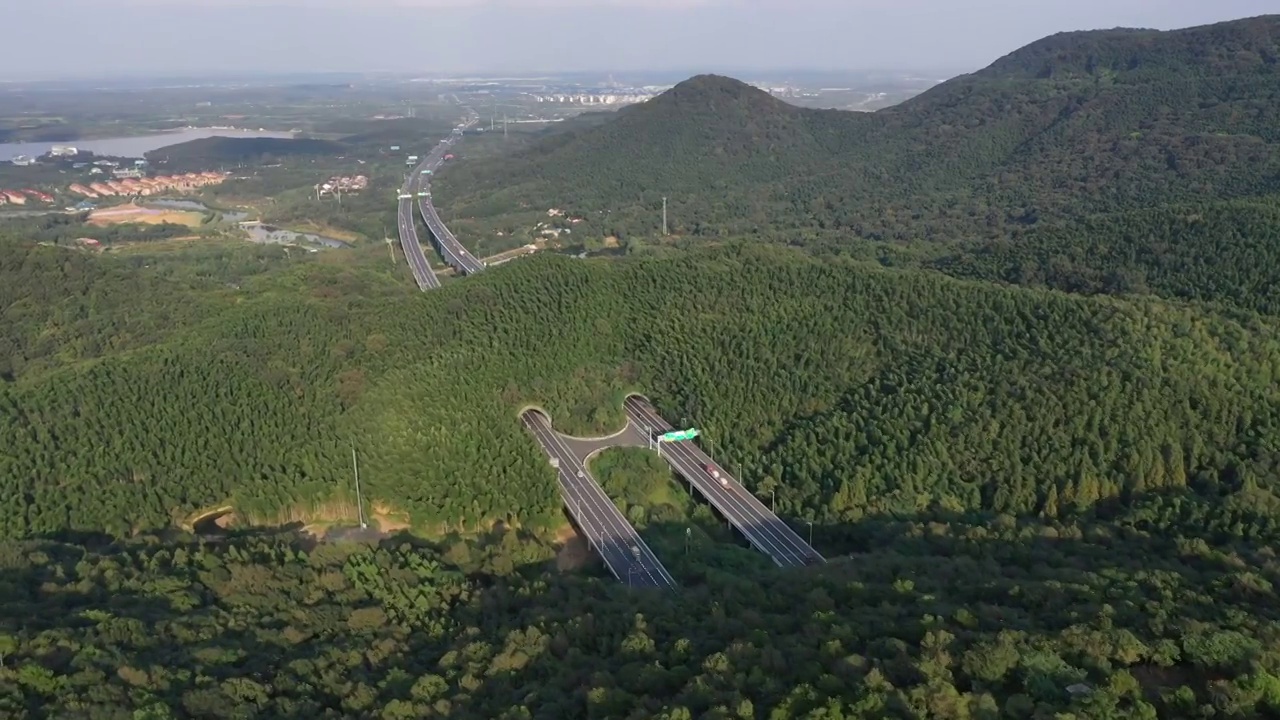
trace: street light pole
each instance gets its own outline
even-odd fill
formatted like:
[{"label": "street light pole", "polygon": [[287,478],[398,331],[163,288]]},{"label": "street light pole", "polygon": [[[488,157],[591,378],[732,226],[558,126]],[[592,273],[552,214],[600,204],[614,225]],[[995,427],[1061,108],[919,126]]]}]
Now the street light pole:
[{"label": "street light pole", "polygon": [[358,516],[361,529],[367,528],[367,524],[365,521],[363,514],[362,500],[359,481],[358,464],[354,442],[352,442],[352,447],[353,469],[355,482]]},{"label": "street light pole", "polygon": [[813,525],[812,521],[807,521],[809,529],[809,544],[812,548],[813,540]]}]

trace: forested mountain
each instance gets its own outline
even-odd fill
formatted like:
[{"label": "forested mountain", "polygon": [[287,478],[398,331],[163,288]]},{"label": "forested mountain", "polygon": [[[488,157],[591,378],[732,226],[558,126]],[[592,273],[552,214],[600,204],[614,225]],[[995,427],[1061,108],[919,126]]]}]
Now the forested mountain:
[{"label": "forested mountain", "polygon": [[[1280,210],[1278,16],[1173,32],[1124,30],[1049,37],[896,108],[866,115],[800,110],[727,78],[700,76],[607,122],[570,123],[510,156],[460,164],[443,175],[454,213],[482,214],[557,205],[587,218],[574,233],[653,234],[653,212],[668,195],[686,252],[637,247],[621,261],[538,254],[423,294],[389,272],[380,246],[298,261],[280,249],[215,246],[110,257],[39,244],[68,234],[76,219],[37,220],[0,236],[0,717],[102,720],[190,718],[781,719],[980,718],[1091,719],[1269,717],[1280,715],[1280,622],[1275,611],[1280,533]],[[573,558],[553,469],[517,417],[529,404],[547,409],[559,430],[585,435],[617,430],[630,391],[646,393],[670,420],[697,426],[714,454],[795,527],[809,525],[828,565],[783,572],[744,547],[649,454],[601,455],[596,472],[681,584],[673,593],[634,592]],[[337,528],[323,541],[294,529],[352,521],[351,450],[356,447],[368,509],[417,531],[375,542]],[[217,537],[185,531],[198,513],[230,507],[239,525]],[[697,243],[734,234],[821,246],[819,254],[737,239]]]},{"label": "forested mountain", "polygon": [[1122,30],[1059,34],[1018,50],[979,72],[951,80],[903,104],[871,114],[799,109],[732,79],[698,76],[645,104],[625,109],[600,127],[555,136],[509,156],[460,165],[441,176],[436,194],[450,216],[491,216],[531,208],[561,207],[584,214],[588,222],[574,232],[651,236],[658,232],[662,196],[669,197],[674,234],[697,236],[757,234],[799,242],[863,238],[898,241],[1015,238],[1039,222],[1130,210],[1164,203],[1255,196],[1280,190],[1280,16],[1267,16],[1169,32]]},{"label": "forested mountain", "polygon": [[825,523],[934,506],[1020,514],[1091,508],[1099,503],[1171,497],[1207,525],[1268,538],[1278,530],[1256,493],[1270,494],[1278,460],[1269,440],[1280,425],[1276,328],[1249,313],[1221,314],[1149,300],[1092,299],[955,281],[937,275],[880,271],[855,263],[827,263],[749,246],[733,253],[611,264],[538,257],[425,297],[384,297],[369,277],[325,266],[306,268],[296,282],[310,303],[277,296],[242,300],[171,341],[93,363],[36,374],[0,390],[0,438],[4,446],[1,527],[8,536],[85,529],[159,528],[200,507],[233,502],[247,515],[268,518],[332,499],[347,475],[346,446],[353,437],[365,451],[369,491],[426,527],[480,527],[498,519],[543,526],[556,515],[559,499],[540,451],[512,418],[525,403],[543,404],[565,429],[608,430],[620,421],[620,393],[636,387],[653,396],[670,415],[690,417],[763,491],[776,486],[780,509]]},{"label": "forested mountain", "polygon": [[1077,223],[1045,223],[1027,232],[1016,240],[1000,239],[973,245],[948,248],[922,264],[955,276],[1048,287],[1080,293],[1139,294],[1217,302],[1275,315],[1280,314],[1280,205],[1274,195],[1268,198],[1196,202],[1094,216]]}]

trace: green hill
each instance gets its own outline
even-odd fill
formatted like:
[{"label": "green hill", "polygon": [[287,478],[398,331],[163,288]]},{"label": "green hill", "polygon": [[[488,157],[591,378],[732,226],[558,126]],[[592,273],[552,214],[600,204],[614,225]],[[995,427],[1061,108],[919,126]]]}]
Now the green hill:
[{"label": "green hill", "polygon": [[[537,255],[424,295],[372,272],[320,262],[272,273],[232,302],[203,285],[169,286],[169,303],[206,299],[200,312],[174,316],[103,358],[30,368],[0,390],[0,711],[11,716],[145,717],[567,717],[688,719],[703,716],[953,717],[1074,713],[1078,717],[1258,716],[1280,707],[1271,545],[1280,540],[1275,438],[1280,430],[1280,327],[1269,318],[1147,299],[1090,298],[880,268],[756,245],[614,262]],[[546,406],[562,429],[587,433],[617,428],[621,393],[643,389],[670,415],[694,422],[758,495],[776,495],[779,512],[798,527],[809,521],[830,566],[798,572],[777,571],[731,543],[714,517],[676,518],[664,507],[629,509],[683,587],[670,597],[631,592],[593,569],[557,572],[549,535],[564,523],[552,470],[516,417],[526,402]],[[199,509],[231,505],[243,521],[351,521],[350,442],[359,447],[366,500],[381,514],[406,515],[431,541],[401,536],[380,544],[308,541],[291,532],[249,531],[213,543],[171,530]],[[40,258],[0,267],[33,283],[84,272]],[[162,287],[140,267],[130,279],[105,270],[96,282],[141,287],[151,303]],[[140,308],[115,299],[98,311],[117,318]],[[32,336],[19,315],[7,329]],[[56,328],[57,313],[33,316]]]},{"label": "green hill", "polygon": [[669,197],[674,233],[686,236],[759,235],[795,242],[848,242],[857,238],[903,241],[1013,238],[1040,222],[1212,197],[1247,197],[1280,191],[1280,65],[1280,16],[1266,16],[1170,32],[1124,30],[1060,34],[1020,49],[979,72],[951,80],[899,106],[868,114],[794,108],[742,83],[724,77],[698,76],[647,103],[621,110],[614,120],[597,128],[560,135],[506,157],[459,165],[441,176],[436,194],[450,216],[482,217],[555,206],[586,214],[587,222],[576,233],[652,236],[658,232],[661,197]]},{"label": "green hill", "polygon": [[1137,498],[1158,489],[1202,497],[1208,525],[1243,522],[1252,534],[1276,531],[1264,515],[1209,499],[1273,487],[1271,437],[1280,421],[1272,374],[1280,361],[1275,327],[1249,314],[1229,316],[1148,300],[1091,299],[961,282],[929,273],[884,271],[851,262],[823,263],[782,251],[744,248],[732,253],[615,263],[536,257],[423,297],[386,291],[380,277],[324,266],[302,268],[290,291],[243,300],[173,338],[124,355],[29,376],[0,390],[0,436],[6,448],[0,529],[10,536],[83,529],[159,528],[200,507],[231,503],[245,514],[266,519],[345,497],[348,441],[364,448],[370,493],[425,527],[480,527],[499,520],[544,527],[558,512],[556,488],[537,448],[513,418],[525,403],[543,404],[564,428],[588,432],[616,428],[623,391],[643,388],[674,416],[688,417],[762,489],[778,485],[779,508],[825,522],[932,506],[1020,515]]},{"label": "green hill", "polygon": [[347,145],[332,141],[303,138],[243,138],[214,136],[163,147],[146,153],[147,160],[152,163],[165,163],[171,166],[184,168],[197,166],[210,167],[242,163],[270,162],[278,158],[294,156],[341,155],[347,150]]}]

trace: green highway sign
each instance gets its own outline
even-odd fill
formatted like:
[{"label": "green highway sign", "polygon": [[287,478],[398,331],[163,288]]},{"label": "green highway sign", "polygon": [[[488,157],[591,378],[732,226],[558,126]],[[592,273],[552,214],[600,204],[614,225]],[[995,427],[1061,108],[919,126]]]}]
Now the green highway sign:
[{"label": "green highway sign", "polygon": [[669,442],[687,440],[693,439],[699,435],[699,430],[691,428],[686,430],[680,430],[668,432],[658,437],[658,441],[663,442]]}]

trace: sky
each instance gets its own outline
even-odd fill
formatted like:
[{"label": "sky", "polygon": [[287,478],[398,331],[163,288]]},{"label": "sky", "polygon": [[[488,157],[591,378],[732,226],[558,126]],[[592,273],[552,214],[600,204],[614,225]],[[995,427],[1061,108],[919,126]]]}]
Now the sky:
[{"label": "sky", "polygon": [[453,74],[647,70],[705,72],[736,70],[943,70],[954,73],[975,70],[1035,39],[1060,31],[1120,27],[1177,28],[1280,11],[1278,0],[6,0],[1,14],[0,79],[21,80],[84,77],[275,73],[306,71],[394,71]]}]

